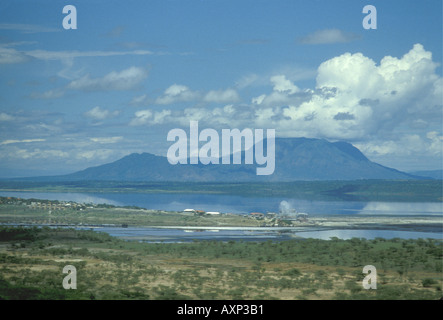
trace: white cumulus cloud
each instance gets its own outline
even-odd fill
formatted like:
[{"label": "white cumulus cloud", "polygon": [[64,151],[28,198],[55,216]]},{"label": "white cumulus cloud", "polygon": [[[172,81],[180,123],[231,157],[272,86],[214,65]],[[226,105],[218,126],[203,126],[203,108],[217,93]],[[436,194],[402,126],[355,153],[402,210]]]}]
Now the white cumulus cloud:
[{"label": "white cumulus cloud", "polygon": [[227,89],[225,90],[212,90],[210,91],[205,95],[203,100],[206,102],[225,103],[229,103],[236,102],[240,100],[240,98],[236,90],[232,89]]},{"label": "white cumulus cloud", "polygon": [[136,111],[135,116],[131,121],[130,124],[132,126],[138,126],[148,124],[155,125],[162,124],[166,122],[169,122],[168,118],[171,116],[172,112],[171,110],[166,109],[159,111],[154,111],[148,109],[144,110]]},{"label": "white cumulus cloud", "polygon": [[173,84],[164,91],[163,95],[156,99],[156,103],[164,105],[178,102],[182,102],[191,101],[196,99],[200,96],[197,92],[190,90],[187,86],[178,84]]},{"label": "white cumulus cloud", "polygon": [[285,129],[291,126],[304,133],[308,133],[312,136],[319,136],[334,139],[362,139],[370,135],[376,135],[382,132],[393,131],[399,126],[422,116],[421,125],[433,119],[426,119],[426,114],[434,115],[436,106],[441,106],[441,95],[436,88],[441,79],[435,72],[437,65],[432,59],[431,53],[424,50],[422,45],[417,44],[406,54],[402,58],[384,57],[379,64],[360,53],[347,53],[324,62],[319,66],[318,71],[316,88],[311,98],[303,103],[290,105],[282,111],[287,118],[280,123]]},{"label": "white cumulus cloud", "polygon": [[123,90],[127,90],[132,89],[138,85],[147,77],[148,73],[145,69],[138,67],[133,66],[127,69],[120,71],[113,71],[100,78],[92,78],[88,75],[83,76],[79,79],[71,81],[67,87],[67,88],[71,89],[87,91],[100,91]]},{"label": "white cumulus cloud", "polygon": [[98,106],[95,107],[85,113],[86,116],[95,120],[104,120],[108,118],[114,117],[114,116],[118,115],[119,112],[117,111],[110,112],[109,110],[103,109]]},{"label": "white cumulus cloud", "polygon": [[286,92],[290,94],[296,93],[297,92],[301,90],[289,80],[287,79],[285,75],[278,75],[271,77],[271,79],[270,79],[274,86],[274,91],[281,92]]}]

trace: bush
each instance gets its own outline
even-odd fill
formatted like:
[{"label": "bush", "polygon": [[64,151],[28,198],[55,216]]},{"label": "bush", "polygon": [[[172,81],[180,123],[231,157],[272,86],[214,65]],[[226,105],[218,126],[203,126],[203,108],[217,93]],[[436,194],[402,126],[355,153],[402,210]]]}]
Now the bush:
[{"label": "bush", "polygon": [[297,269],[295,268],[293,268],[289,270],[284,273],[285,276],[296,277],[296,276],[300,276],[301,274],[301,272]]},{"label": "bush", "polygon": [[437,282],[437,281],[431,278],[425,278],[422,282],[423,287],[430,287],[438,283]]}]

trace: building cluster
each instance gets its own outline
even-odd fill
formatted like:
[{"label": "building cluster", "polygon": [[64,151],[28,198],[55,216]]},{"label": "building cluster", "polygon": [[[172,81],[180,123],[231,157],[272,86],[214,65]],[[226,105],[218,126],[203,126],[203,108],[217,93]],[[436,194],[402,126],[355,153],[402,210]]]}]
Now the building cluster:
[{"label": "building cluster", "polygon": [[18,198],[12,197],[0,197],[0,204],[19,205],[23,205],[28,207],[32,209],[57,210],[65,210],[69,209],[78,210],[83,210],[87,208],[91,208],[95,206],[91,204],[85,205],[87,204],[78,203],[70,201],[47,200],[27,199]]},{"label": "building cluster", "polygon": [[207,212],[202,210],[188,209],[184,209],[183,212],[188,213],[193,213],[195,215],[218,215],[222,214],[220,212],[210,211]]},{"label": "building cluster", "polygon": [[33,209],[57,210],[67,210],[65,209],[83,210],[87,208],[86,205],[73,202],[40,202],[36,201],[38,202],[31,202],[28,206]]}]

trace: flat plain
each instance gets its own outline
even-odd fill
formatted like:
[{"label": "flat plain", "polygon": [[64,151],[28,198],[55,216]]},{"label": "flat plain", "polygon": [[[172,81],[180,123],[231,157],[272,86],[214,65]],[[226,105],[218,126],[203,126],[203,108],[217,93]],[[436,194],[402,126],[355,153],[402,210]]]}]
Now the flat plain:
[{"label": "flat plain", "polygon": [[[211,216],[196,216],[178,212],[149,211],[137,208],[72,208],[62,210],[38,208],[33,208],[20,200],[6,199],[0,206],[0,220],[4,225],[0,227],[0,297],[4,299],[98,299],[102,300],[125,299],[246,299],[284,300],[301,299],[327,300],[334,299],[413,299],[435,300],[442,298],[443,246],[442,240],[424,239],[411,240],[399,239],[360,239],[338,240],[296,239],[281,241],[197,241],[186,243],[151,243],[123,240],[95,231],[72,229],[65,226],[94,224],[175,225],[202,226],[259,226],[273,221],[235,215]],[[441,219],[422,218],[394,219],[378,217],[377,227],[406,228],[420,226],[424,228],[441,228]],[[351,220],[340,217],[328,219],[319,217],[312,221],[300,222],[298,227],[340,226],[350,228],[359,224],[366,225],[373,220],[369,217]],[[77,271],[77,290],[65,290],[61,284],[65,275],[62,271],[65,265],[73,265]],[[377,272],[377,289],[365,290],[362,284],[366,274],[362,273],[364,265],[375,265]],[[5,225],[20,221],[28,226]]]}]

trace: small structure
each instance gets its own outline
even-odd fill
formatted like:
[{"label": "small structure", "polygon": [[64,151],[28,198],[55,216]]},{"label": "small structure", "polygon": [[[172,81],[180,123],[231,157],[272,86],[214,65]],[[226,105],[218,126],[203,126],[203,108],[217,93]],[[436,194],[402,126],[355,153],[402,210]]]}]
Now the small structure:
[{"label": "small structure", "polygon": [[194,213],[197,211],[194,209],[184,209],[183,212],[187,212]]},{"label": "small structure", "polygon": [[263,218],[264,216],[264,214],[263,213],[253,212],[251,213],[250,214],[250,215],[256,218]]},{"label": "small structure", "polygon": [[206,212],[207,215],[220,215],[220,212]]}]

